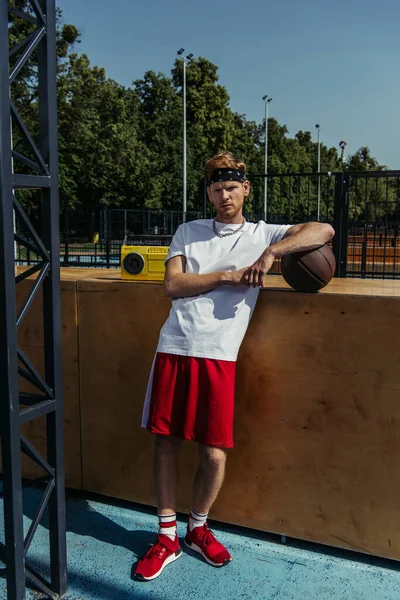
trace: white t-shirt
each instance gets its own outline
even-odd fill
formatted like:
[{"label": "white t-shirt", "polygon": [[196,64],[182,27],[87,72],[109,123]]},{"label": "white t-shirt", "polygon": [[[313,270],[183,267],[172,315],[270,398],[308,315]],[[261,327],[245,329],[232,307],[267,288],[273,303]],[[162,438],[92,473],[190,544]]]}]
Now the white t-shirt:
[{"label": "white t-shirt", "polygon": [[[252,315],[260,288],[225,285],[193,297],[174,298],[169,316],[160,333],[157,351],[167,353],[232,361],[236,361],[239,349]],[[172,240],[166,260],[179,255],[186,256],[186,273],[205,274],[221,271],[233,271],[252,265],[267,247],[281,240],[290,225],[272,225],[264,222],[252,223],[246,222],[244,227],[239,233],[221,238],[214,234],[212,219],[202,219],[182,224],[178,228]],[[216,223],[218,230],[224,232],[237,229],[239,225]]]}]

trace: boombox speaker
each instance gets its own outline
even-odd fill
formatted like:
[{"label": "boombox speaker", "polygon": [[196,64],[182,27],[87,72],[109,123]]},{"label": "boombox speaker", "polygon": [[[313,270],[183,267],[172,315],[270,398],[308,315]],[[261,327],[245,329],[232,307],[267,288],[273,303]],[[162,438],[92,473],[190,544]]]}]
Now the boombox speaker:
[{"label": "boombox speaker", "polygon": [[165,260],[168,253],[169,247],[165,246],[135,246],[123,245],[121,249],[121,275],[122,279],[142,281],[163,281],[165,273]]}]

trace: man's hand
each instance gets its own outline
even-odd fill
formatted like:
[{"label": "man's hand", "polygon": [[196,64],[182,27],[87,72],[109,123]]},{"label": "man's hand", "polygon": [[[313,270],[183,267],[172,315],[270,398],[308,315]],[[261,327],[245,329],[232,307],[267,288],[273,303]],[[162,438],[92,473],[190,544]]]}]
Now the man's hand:
[{"label": "man's hand", "polygon": [[255,263],[251,266],[246,269],[244,274],[243,279],[246,285],[256,287],[263,287],[263,276],[267,274],[270,270],[274,262],[275,257],[272,251],[268,247]]},{"label": "man's hand", "polygon": [[243,286],[248,286],[248,282],[244,280],[244,276],[248,269],[248,267],[246,267],[235,271],[231,271],[225,272],[224,277],[222,284],[234,286],[242,285]]}]

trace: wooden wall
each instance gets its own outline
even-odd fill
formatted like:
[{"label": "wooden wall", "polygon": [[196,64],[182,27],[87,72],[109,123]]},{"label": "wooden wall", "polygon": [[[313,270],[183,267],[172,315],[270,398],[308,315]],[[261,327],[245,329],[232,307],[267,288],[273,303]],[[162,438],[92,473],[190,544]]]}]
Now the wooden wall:
[{"label": "wooden wall", "polygon": [[[239,358],[235,432],[236,446],[230,453],[226,483],[213,510],[214,518],[264,530],[383,555],[400,557],[400,518],[397,513],[400,472],[398,468],[400,409],[398,394],[400,386],[399,345],[394,332],[400,324],[400,301],[396,298],[338,294],[297,294],[291,291],[262,292]],[[151,462],[152,456],[152,436],[139,428],[143,397],[160,327],[168,314],[169,304],[159,285],[87,280],[78,283],[81,364],[83,480],[84,489],[150,504],[154,503]],[[187,443],[182,457],[180,511],[189,509],[195,454],[192,444]]]},{"label": "wooden wall", "polygon": [[[396,333],[400,325],[400,299],[321,294],[316,296],[283,292],[262,295],[240,355],[238,375],[236,429],[236,448],[227,485],[220,498],[221,516],[224,502],[232,510],[231,521],[242,520],[257,528],[379,555],[400,558],[400,516],[398,512],[400,433],[400,347]],[[238,498],[232,507],[229,497]]]},{"label": "wooden wall", "polygon": [[163,293],[161,285],[124,282],[104,282],[92,280],[78,282],[79,316],[79,338],[81,370],[82,440],[83,489],[154,505],[152,475],[152,435],[140,427],[141,415],[147,382],[157,341],[158,333],[169,311],[169,302]]},{"label": "wooden wall", "polygon": [[[400,288],[390,281],[387,288],[377,282],[368,289],[363,281],[333,282],[323,294],[295,294],[276,277],[277,288],[262,292],[239,356],[235,428],[235,448],[229,452],[226,482],[212,512],[212,518],[249,527],[393,558],[400,559],[400,515],[398,508],[400,473],[397,460],[400,453],[400,346],[397,333],[400,329]],[[152,435],[139,427],[146,386],[160,328],[168,314],[170,303],[159,284],[120,281],[114,274],[63,283],[63,360],[66,437],[67,485],[154,506],[152,474]],[[186,442],[182,453],[179,510],[189,510],[192,479],[196,461],[196,446]],[[33,321],[24,328],[22,346],[40,351],[42,336]],[[34,429],[30,432],[39,447],[43,442],[44,430]]]}]

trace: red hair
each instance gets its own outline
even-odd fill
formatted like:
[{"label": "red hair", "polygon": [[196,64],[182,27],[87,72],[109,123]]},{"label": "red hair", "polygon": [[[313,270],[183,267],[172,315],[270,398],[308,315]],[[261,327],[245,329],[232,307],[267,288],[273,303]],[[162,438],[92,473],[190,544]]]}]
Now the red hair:
[{"label": "red hair", "polygon": [[246,166],[244,162],[240,159],[235,159],[230,152],[222,152],[215,155],[207,161],[205,168],[205,179],[209,187],[212,174],[216,169],[221,168],[227,168],[242,169],[246,174]]}]

